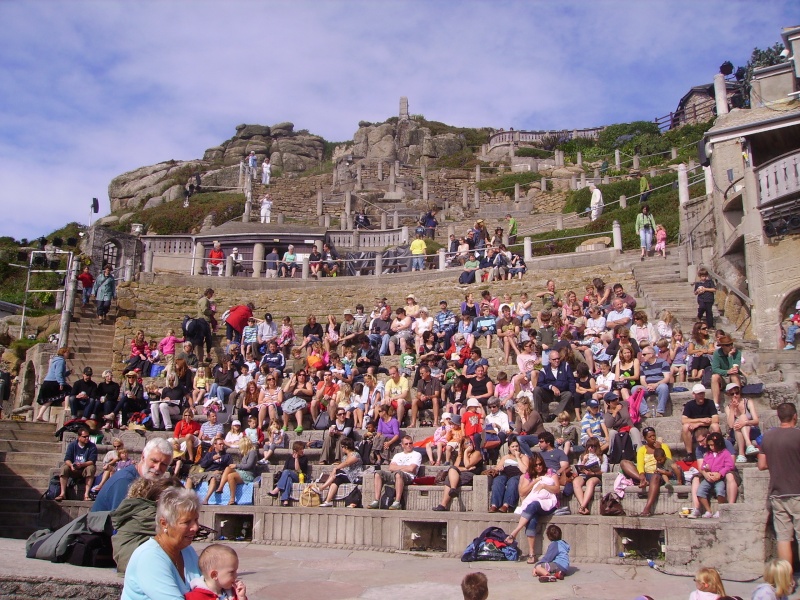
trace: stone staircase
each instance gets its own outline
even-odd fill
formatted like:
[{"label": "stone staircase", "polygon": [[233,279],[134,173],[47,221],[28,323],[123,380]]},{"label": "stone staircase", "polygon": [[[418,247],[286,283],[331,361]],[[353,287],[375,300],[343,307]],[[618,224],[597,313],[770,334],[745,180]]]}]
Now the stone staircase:
[{"label": "stone staircase", "polygon": [[92,368],[94,373],[93,377],[95,381],[101,381],[101,375],[103,370],[111,368],[113,363],[112,352],[117,311],[113,306],[104,324],[98,323],[93,303],[76,309],[70,328],[69,341],[73,352],[70,361],[74,376],[79,376],[87,366]]}]

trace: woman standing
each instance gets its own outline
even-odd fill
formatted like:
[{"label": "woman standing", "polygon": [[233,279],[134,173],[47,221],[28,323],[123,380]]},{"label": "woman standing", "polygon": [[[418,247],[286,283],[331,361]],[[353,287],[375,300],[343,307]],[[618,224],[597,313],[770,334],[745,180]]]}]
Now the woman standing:
[{"label": "woman standing", "polygon": [[227,505],[236,505],[236,485],[241,484],[252,483],[255,479],[255,469],[258,459],[258,449],[248,437],[244,436],[239,442],[238,446],[242,457],[238,464],[231,464],[226,467],[215,489],[212,478],[208,492],[202,504],[207,504],[211,495],[215,493],[223,493],[225,485],[228,485],[230,493],[230,498]]},{"label": "woman standing", "polygon": [[[363,464],[362,459],[359,453],[355,451],[355,446],[353,440],[349,438],[345,438],[341,440],[340,446],[343,456],[341,462],[333,464],[334,469],[323,484],[312,489],[321,495],[327,488],[328,492],[327,497],[320,507],[332,507],[339,486],[347,483],[354,484],[361,483],[363,471]],[[349,504],[348,508],[356,508],[357,506]]]},{"label": "woman standing", "polygon": [[112,272],[112,265],[106,264],[102,272],[95,281],[92,291],[92,295],[96,300],[96,310],[99,323],[104,323],[106,315],[108,314],[112,300],[116,298],[116,282]]},{"label": "woman standing", "polygon": [[183,600],[185,594],[190,591],[190,581],[201,576],[197,554],[191,546],[194,537],[199,529],[199,499],[194,491],[181,488],[168,488],[161,493],[156,510],[156,536],[135,549],[126,570],[121,600]]},{"label": "woman standing", "polygon": [[63,402],[66,408],[66,399],[70,392],[71,388],[66,379],[71,373],[66,367],[66,359],[70,351],[69,347],[61,347],[50,360],[48,371],[41,385],[37,399],[40,407],[35,421],[45,421],[43,416],[46,410],[55,402]]},{"label": "woman standing", "polygon": [[646,204],[642,206],[641,212],[637,216],[635,226],[635,230],[640,239],[641,253],[640,260],[644,261],[646,254],[650,252],[652,247],[652,242],[656,225],[654,218],[650,213],[649,205]]}]

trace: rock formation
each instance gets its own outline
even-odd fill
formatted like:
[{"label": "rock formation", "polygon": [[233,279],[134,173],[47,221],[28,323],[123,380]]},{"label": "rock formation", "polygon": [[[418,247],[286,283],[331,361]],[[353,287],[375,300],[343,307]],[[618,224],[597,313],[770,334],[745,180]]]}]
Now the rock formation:
[{"label": "rock formation", "polygon": [[372,159],[399,160],[406,164],[418,164],[422,156],[434,159],[450,155],[463,150],[466,145],[463,137],[450,133],[433,136],[430,129],[422,126],[414,120],[392,120],[379,124],[364,124],[355,132],[353,146],[349,149],[354,159]]}]

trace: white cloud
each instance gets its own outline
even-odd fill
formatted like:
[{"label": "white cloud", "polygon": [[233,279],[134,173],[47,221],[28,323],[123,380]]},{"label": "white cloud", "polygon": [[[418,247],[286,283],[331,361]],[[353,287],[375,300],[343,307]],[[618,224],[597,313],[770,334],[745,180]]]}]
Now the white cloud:
[{"label": "white cloud", "polygon": [[709,81],[725,59],[743,65],[754,46],[766,47],[778,40],[780,27],[796,23],[800,10],[791,0],[758,4],[731,1],[467,2],[367,2],[363,1],[231,2],[70,2],[66,11],[61,3],[9,1],[0,3],[0,72],[5,92],[0,98],[0,202],[9,209],[0,234],[34,238],[72,220],[87,220],[85,207],[94,195],[107,203],[106,188],[111,179],[122,172],[168,159],[191,159],[231,136],[239,122],[271,124],[287,120],[337,142],[351,137],[361,119],[376,121],[397,113],[399,96],[409,96],[411,112],[457,125],[532,128],[582,127],[659,116],[668,113],[690,86]]}]

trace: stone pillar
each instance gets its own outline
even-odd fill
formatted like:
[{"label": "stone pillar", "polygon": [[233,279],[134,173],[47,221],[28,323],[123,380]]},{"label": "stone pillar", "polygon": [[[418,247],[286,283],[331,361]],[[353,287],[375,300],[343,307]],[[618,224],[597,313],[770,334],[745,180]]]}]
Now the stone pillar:
[{"label": "stone pillar", "polygon": [[626,195],[620,195],[619,200],[620,207],[624,209],[627,208],[627,199]]},{"label": "stone pillar", "polygon": [[352,213],[352,192],[348,190],[344,194],[344,212],[348,215]]},{"label": "stone pillar", "polygon": [[375,277],[380,277],[382,273],[383,268],[382,267],[382,255],[380,251],[377,251],[375,258],[375,274],[374,272]]},{"label": "stone pillar", "polygon": [[547,191],[547,184],[546,179],[547,178],[543,177],[542,178],[540,181],[540,188],[543,192]]},{"label": "stone pillar", "polygon": [[229,277],[233,276],[233,256],[229,254],[226,258],[225,271],[225,276]]},{"label": "stone pillar", "polygon": [[321,227],[325,226],[324,225],[325,220],[325,216],[321,215],[318,215],[318,225]]},{"label": "stone pillar", "polygon": [[335,189],[337,185],[338,179],[337,173],[338,169],[338,165],[336,164],[335,163],[333,168],[332,175],[332,187]]},{"label": "stone pillar", "polygon": [[524,254],[523,258],[526,263],[532,260],[532,241],[530,237],[525,237],[523,241],[524,245],[523,250]]},{"label": "stone pillar", "polygon": [[395,229],[399,228],[399,211],[395,210],[392,215],[393,221],[393,229]]},{"label": "stone pillar", "polygon": [[144,259],[143,272],[148,273],[153,272],[153,262],[154,258],[152,250],[148,248],[144,254]]},{"label": "stone pillar", "polygon": [[577,188],[577,175],[573,174],[570,179],[570,190],[576,190]]},{"label": "stone pillar", "polygon": [[709,196],[713,193],[713,174],[711,169],[709,165],[709,167],[703,167],[705,188],[706,195]]},{"label": "stone pillar", "polygon": [[682,207],[689,201],[690,197],[689,193],[687,168],[685,164],[680,164],[678,167],[678,181],[679,201],[679,205]]},{"label": "stone pillar", "polygon": [[468,185],[466,182],[463,186],[462,191],[462,208],[466,210],[469,206],[468,191]]},{"label": "stone pillar", "polygon": [[640,167],[640,159],[638,154],[634,154],[633,159],[632,168],[637,171]]},{"label": "stone pillar", "polygon": [[455,225],[453,224],[448,224],[447,228],[448,242],[449,244],[449,236],[451,235],[455,235]]},{"label": "stone pillar", "polygon": [[686,248],[684,244],[680,244],[677,248],[679,264],[679,277],[685,281],[688,281],[688,262]]},{"label": "stone pillar", "polygon": [[422,197],[423,201],[428,201],[429,197],[428,196],[429,192],[428,181],[426,176],[424,179],[423,177],[422,188]]},{"label": "stone pillar", "polygon": [[480,164],[475,166],[475,182],[477,183],[481,181],[481,168]]},{"label": "stone pillar", "polygon": [[602,182],[604,185],[608,185],[610,182],[610,177],[609,175],[605,175],[603,178]]},{"label": "stone pillar", "polygon": [[329,214],[325,214],[324,217],[324,227],[328,230],[331,226],[331,215]]},{"label": "stone pillar", "polygon": [[593,177],[596,181],[597,180],[600,178],[600,172],[599,168],[595,168],[593,173]]},{"label": "stone pillar", "polygon": [[396,173],[395,168],[393,163],[390,167],[389,180],[389,192],[396,192]]},{"label": "stone pillar", "polygon": [[282,213],[278,213],[277,216],[277,224],[279,225],[283,225],[285,221],[285,215]]},{"label": "stone pillar", "polygon": [[476,187],[475,186],[474,193],[474,207],[476,210],[480,208],[480,190]]},{"label": "stone pillar", "polygon": [[614,219],[612,227],[612,233],[613,239],[614,249],[620,252],[622,251],[622,236],[620,223]]},{"label": "stone pillar", "polygon": [[582,153],[583,152],[579,151],[577,153],[577,166],[583,166],[583,160]]},{"label": "stone pillar", "polygon": [[242,222],[245,223],[250,222],[252,206],[252,197],[248,194],[246,198],[244,210],[242,217]]},{"label": "stone pillar", "polygon": [[354,230],[353,231],[353,241],[352,245],[355,250],[358,251],[360,247],[360,230],[356,229]]},{"label": "stone pillar", "polygon": [[252,278],[259,278],[265,267],[264,261],[265,253],[265,245],[262,243],[254,243],[252,267],[253,271]]},{"label": "stone pillar", "polygon": [[244,177],[244,161],[240,161],[239,166],[239,172],[238,187],[242,188],[243,187]]},{"label": "stone pillar", "polygon": [[427,170],[426,157],[422,156],[420,160],[420,174],[422,179],[426,179],[427,177]]},{"label": "stone pillar", "polygon": [[382,181],[383,179],[383,164],[382,160],[379,160],[377,166],[377,175],[378,181]]},{"label": "stone pillar", "polygon": [[401,169],[401,165],[399,160],[394,160],[394,165],[396,177],[400,176]]},{"label": "stone pillar", "polygon": [[343,211],[340,216],[340,229],[343,231],[347,230],[347,213]]},{"label": "stone pillar", "polygon": [[520,201],[520,185],[518,182],[514,184],[514,202],[517,203]]},{"label": "stone pillar", "polygon": [[350,230],[354,230],[354,215],[348,212],[347,217],[347,229]]},{"label": "stone pillar", "polygon": [[406,244],[410,242],[409,231],[409,230],[408,226],[403,226],[401,230],[401,242],[402,244]]},{"label": "stone pillar", "polygon": [[357,164],[356,171],[356,190],[361,190],[362,188],[362,165],[360,162]]},{"label": "stone pillar", "polygon": [[582,189],[586,187],[586,176],[585,172],[582,172],[580,175],[580,188]]},{"label": "stone pillar", "polygon": [[192,269],[190,274],[197,275],[201,275],[206,273],[205,254],[204,246],[202,242],[197,242],[195,245],[195,249]]},{"label": "stone pillar", "polygon": [[446,251],[443,247],[438,250],[438,270],[443,272],[446,268]]},{"label": "stone pillar", "polygon": [[564,219],[563,214],[557,214],[556,219],[556,230],[561,231],[564,229]]},{"label": "stone pillar", "polygon": [[133,277],[133,258],[126,258],[124,266],[124,282],[130,282]]},{"label": "stone pillar", "polygon": [[723,115],[728,113],[727,89],[724,75],[718,72],[714,77],[714,87],[717,115]]},{"label": "stone pillar", "polygon": [[678,155],[678,150],[676,147],[672,147],[671,150],[671,160],[673,160],[677,159]]},{"label": "stone pillar", "polygon": [[323,193],[321,188],[317,190],[316,199],[316,212],[317,216],[321,216],[323,213]]},{"label": "stone pillar", "polygon": [[309,257],[305,255],[302,259],[302,263],[301,278],[306,281],[309,277],[310,272],[309,261]]},{"label": "stone pillar", "polygon": [[385,211],[381,213],[380,228],[383,232],[387,229],[387,214]]},{"label": "stone pillar", "polygon": [[614,152],[615,169],[620,171],[621,165],[621,159],[620,150],[618,149],[617,148]]},{"label": "stone pillar", "polygon": [[509,145],[509,156],[510,158],[514,158],[515,154],[515,150],[513,142]]}]

